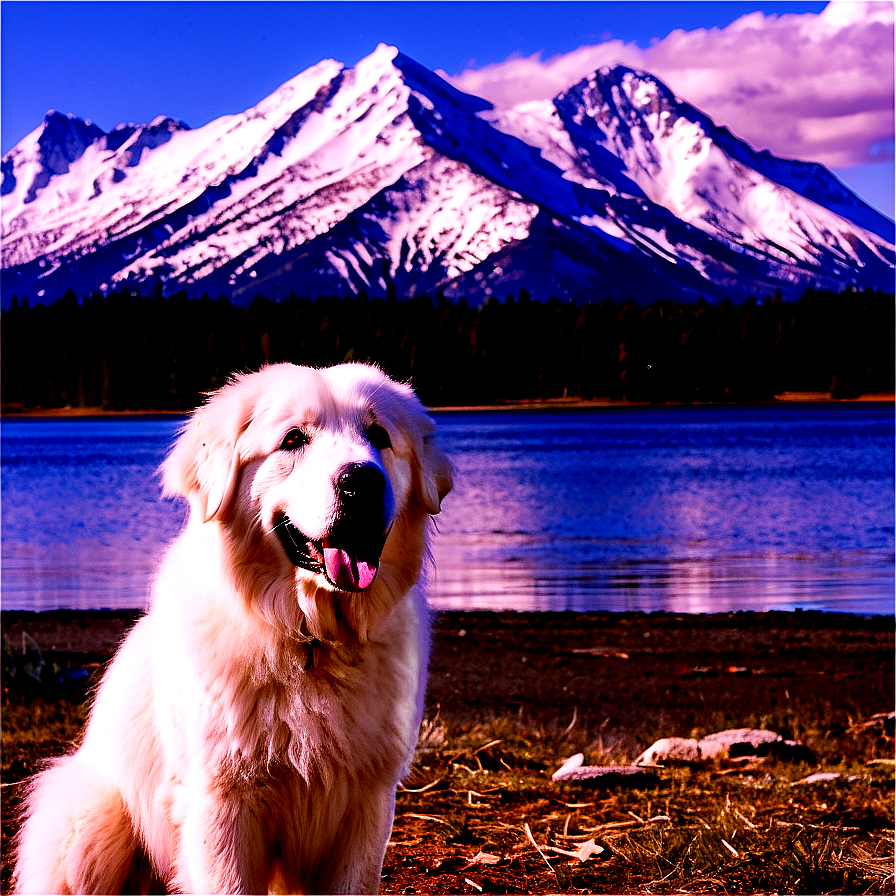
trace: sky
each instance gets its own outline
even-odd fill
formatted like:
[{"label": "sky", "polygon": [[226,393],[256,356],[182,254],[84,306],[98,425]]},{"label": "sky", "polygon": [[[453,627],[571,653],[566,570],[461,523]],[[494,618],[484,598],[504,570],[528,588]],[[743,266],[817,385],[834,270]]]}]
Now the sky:
[{"label": "sky", "polygon": [[352,66],[384,41],[466,90],[502,105],[552,97],[602,65],[621,63],[656,74],[681,96],[759,150],[824,163],[861,197],[894,218],[894,100],[893,3],[847,0],[828,2],[692,2],[688,0],[593,2],[277,2],[190,2],[36,2],[1,0],[0,5],[0,142],[4,154],[37,126],[50,108],[90,120],[107,131],[122,122],[145,122],[166,114],[195,127],[254,105],[300,71],[328,57]]}]

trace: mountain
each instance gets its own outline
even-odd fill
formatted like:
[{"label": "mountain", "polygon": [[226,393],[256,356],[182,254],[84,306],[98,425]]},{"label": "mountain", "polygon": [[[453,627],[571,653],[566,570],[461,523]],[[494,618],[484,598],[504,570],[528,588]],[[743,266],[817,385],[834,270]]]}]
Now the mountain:
[{"label": "mountain", "polygon": [[622,67],[602,69],[550,101],[504,111],[456,89],[395,49],[383,45],[352,69],[326,59],[289,81],[255,107],[194,129],[169,117],[109,131],[54,111],[2,159],[2,299],[6,307],[13,295],[48,302],[72,288],[76,294],[125,288],[226,296],[246,304],[258,293],[268,296],[354,294],[410,296],[438,291],[476,301],[525,289],[537,297],[585,300],[736,299],[779,291],[790,297],[812,286],[837,290],[853,286],[893,290],[895,227],[819,166],[757,153],[650,75]]}]

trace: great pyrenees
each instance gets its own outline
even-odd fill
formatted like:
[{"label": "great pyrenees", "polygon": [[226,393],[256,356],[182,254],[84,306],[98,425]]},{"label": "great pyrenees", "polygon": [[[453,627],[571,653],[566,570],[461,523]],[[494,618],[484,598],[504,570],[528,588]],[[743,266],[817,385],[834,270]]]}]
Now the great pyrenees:
[{"label": "great pyrenees", "polygon": [[412,760],[421,718],[428,647],[427,613],[418,582],[427,552],[427,524],[451,486],[451,466],[434,441],[434,425],[412,391],[369,365],[347,364],[321,370],[278,364],[233,379],[190,416],[161,470],[166,493],[188,498],[191,510],[183,531],[169,547],[153,583],[150,610],[129,633],[100,685],[80,748],[44,769],[32,783],[17,844],[15,886],[24,893],[111,893],[153,887],[188,893],[377,892],[393,818],[396,786]]}]

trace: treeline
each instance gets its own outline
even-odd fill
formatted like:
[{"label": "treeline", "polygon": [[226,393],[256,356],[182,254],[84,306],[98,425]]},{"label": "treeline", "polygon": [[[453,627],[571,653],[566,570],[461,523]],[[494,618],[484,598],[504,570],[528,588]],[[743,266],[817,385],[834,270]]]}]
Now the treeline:
[{"label": "treeline", "polygon": [[321,366],[352,360],[374,361],[396,378],[412,381],[424,403],[436,406],[564,397],[605,397],[654,402],[761,401],[785,391],[831,392],[839,398],[894,390],[894,296],[871,291],[836,294],[810,290],[797,302],[774,300],[719,305],[658,302],[643,308],[631,302],[580,305],[533,301],[526,293],[477,307],[424,297],[410,300],[299,298],[276,304],[258,296],[249,307],[236,307],[225,299],[148,296],[124,292],[78,300],[72,293],[48,306],[18,303],[2,313],[2,401],[5,407],[100,407],[108,409],[187,410],[199,403],[203,393],[223,383],[229,373],[279,361]]}]

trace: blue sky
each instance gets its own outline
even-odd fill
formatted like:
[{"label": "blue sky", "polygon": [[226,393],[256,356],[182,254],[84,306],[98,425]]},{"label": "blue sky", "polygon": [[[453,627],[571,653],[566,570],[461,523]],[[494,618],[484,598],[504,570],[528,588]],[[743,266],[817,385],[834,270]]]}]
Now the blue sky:
[{"label": "blue sky", "polygon": [[[26,2],[3,0],[0,9],[0,138],[4,153],[37,126],[48,108],[88,118],[107,131],[122,121],[147,121],[164,113],[196,126],[253,105],[297,73],[328,56],[351,66],[382,42],[391,43],[426,66],[449,75],[458,86],[500,103],[550,96],[607,61],[636,63],[662,78],[680,94],[759,149],[823,162],[876,207],[893,217],[892,4],[837,2],[837,16],[822,2],[453,2]],[[745,104],[743,96],[765,91],[765,100]],[[819,72],[827,72],[828,86],[819,83]]]}]

